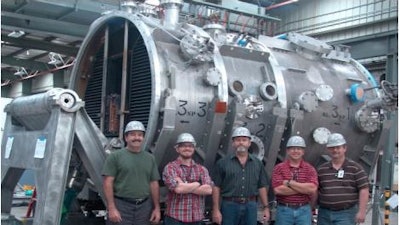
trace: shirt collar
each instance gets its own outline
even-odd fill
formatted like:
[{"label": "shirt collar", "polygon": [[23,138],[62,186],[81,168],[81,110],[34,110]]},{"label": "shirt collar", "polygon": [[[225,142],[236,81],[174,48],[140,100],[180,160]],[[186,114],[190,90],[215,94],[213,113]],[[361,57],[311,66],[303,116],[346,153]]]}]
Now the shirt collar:
[{"label": "shirt collar", "polygon": [[[183,164],[181,159],[177,158],[175,161],[177,165],[178,164],[180,166],[188,166],[184,164]],[[191,167],[198,165],[197,164],[192,158],[191,163]]]},{"label": "shirt collar", "polygon": [[[252,160],[252,161],[256,159],[254,155],[250,153],[248,155],[248,160]],[[231,160],[235,158],[237,158],[236,154],[231,154],[230,157]]]},{"label": "shirt collar", "polygon": [[[349,161],[346,157],[340,169],[342,169],[348,166],[349,162]],[[332,167],[333,169],[333,165],[331,160],[329,164],[331,169]]]}]

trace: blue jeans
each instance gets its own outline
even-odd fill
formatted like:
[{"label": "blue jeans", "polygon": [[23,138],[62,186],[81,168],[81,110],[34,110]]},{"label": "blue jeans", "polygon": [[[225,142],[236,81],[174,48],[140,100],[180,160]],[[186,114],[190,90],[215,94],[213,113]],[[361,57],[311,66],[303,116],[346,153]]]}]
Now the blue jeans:
[{"label": "blue jeans", "polygon": [[243,204],[230,201],[224,201],[223,199],[221,206],[222,221],[222,225],[257,225],[257,202],[253,201],[248,202]]},{"label": "blue jeans", "polygon": [[175,219],[171,217],[167,216],[165,216],[164,221],[164,225],[202,225],[202,222],[201,221],[195,222],[182,222]]},{"label": "blue jeans", "polygon": [[311,225],[312,219],[311,205],[306,205],[296,208],[289,207],[280,205],[278,205],[277,208],[275,225]]},{"label": "blue jeans", "polygon": [[318,225],[355,225],[355,218],[357,211],[357,207],[355,206],[345,210],[336,211],[332,211],[328,209],[323,208],[319,208],[318,213]]}]

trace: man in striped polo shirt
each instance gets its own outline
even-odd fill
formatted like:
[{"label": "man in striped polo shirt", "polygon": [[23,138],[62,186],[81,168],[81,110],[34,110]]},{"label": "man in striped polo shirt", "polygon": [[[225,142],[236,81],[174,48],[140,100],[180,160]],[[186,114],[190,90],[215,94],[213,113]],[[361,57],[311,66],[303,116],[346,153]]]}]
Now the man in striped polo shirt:
[{"label": "man in striped polo shirt", "polygon": [[329,154],[331,157],[331,161],[323,164],[318,168],[319,188],[318,200],[319,204],[318,219],[318,225],[353,225],[365,222],[366,212],[366,208],[369,196],[369,186],[367,174],[359,164],[345,157],[345,153],[347,149],[346,141],[342,135],[338,133],[333,133],[328,137],[327,147]]},{"label": "man in striped polo shirt", "polygon": [[304,139],[299,136],[293,136],[287,141],[286,149],[287,159],[283,162],[275,166],[272,175],[272,185],[276,198],[278,204],[277,208],[275,225],[311,225],[312,217],[311,207],[310,204],[312,195],[316,194],[318,183],[317,173],[313,166],[303,160],[303,156],[305,151],[306,145]]}]

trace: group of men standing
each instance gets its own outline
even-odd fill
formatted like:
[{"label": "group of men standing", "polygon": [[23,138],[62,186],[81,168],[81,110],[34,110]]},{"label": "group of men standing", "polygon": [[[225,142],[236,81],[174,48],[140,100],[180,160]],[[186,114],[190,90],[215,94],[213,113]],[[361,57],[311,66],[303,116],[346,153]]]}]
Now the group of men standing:
[{"label": "group of men standing", "polygon": [[317,221],[319,225],[353,225],[365,222],[366,212],[366,208],[369,197],[369,184],[367,175],[361,166],[357,163],[346,158],[345,154],[347,147],[345,138],[340,133],[334,133],[329,136],[327,143],[327,148],[331,161],[321,164],[316,171],[313,166],[303,160],[306,149],[306,145],[304,139],[299,136],[293,136],[287,141],[286,150],[287,159],[283,162],[275,166],[272,175],[272,187],[277,200],[276,225],[311,225],[312,217],[311,210],[318,204],[319,208]]},{"label": "group of men standing", "polygon": [[[188,133],[183,133],[178,136],[175,147],[179,157],[166,165],[162,174],[162,179],[168,190],[165,213],[163,221],[165,225],[201,225],[205,211],[205,196],[212,195],[212,221],[217,224],[228,225],[256,225],[257,221],[266,222],[270,220],[267,188],[269,184],[263,162],[248,152],[251,145],[251,134],[247,128],[239,127],[232,132],[232,144],[234,151],[217,161],[213,169],[212,179],[207,169],[193,160],[196,144],[194,137]],[[287,160],[275,166],[272,176],[272,187],[278,204],[275,225],[311,225],[312,217],[311,209],[316,205],[317,196],[319,208],[318,225],[348,225],[364,222],[369,193],[367,176],[361,166],[345,157],[346,142],[342,135],[336,133],[329,137],[327,148],[332,160],[320,166],[318,172],[308,163],[303,160],[306,147],[304,139],[299,136],[293,136],[288,140],[286,148]],[[103,183],[108,213],[107,224],[114,225],[132,225],[159,224],[161,217],[159,201],[159,178],[158,167],[152,154],[142,149],[145,131],[143,124],[138,121],[132,121],[127,124],[124,135],[126,147],[112,154],[107,158],[103,171],[104,183]],[[260,211],[261,218],[257,217]]]}]

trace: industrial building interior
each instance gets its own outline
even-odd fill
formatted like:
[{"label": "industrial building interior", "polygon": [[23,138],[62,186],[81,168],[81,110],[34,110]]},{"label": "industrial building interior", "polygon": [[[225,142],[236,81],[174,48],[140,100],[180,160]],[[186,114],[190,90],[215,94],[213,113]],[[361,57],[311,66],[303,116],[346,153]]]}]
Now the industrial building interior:
[{"label": "industrial building interior", "polygon": [[[180,20],[193,20],[202,25],[215,22],[225,25],[228,31],[247,33],[256,36],[260,34],[272,36],[294,31],[325,41],[331,44],[343,44],[351,47],[351,54],[353,58],[358,60],[378,78],[384,76],[397,82],[397,42],[398,20],[398,2],[391,0],[358,0],[332,2],[332,1],[257,0],[240,1],[212,0],[185,1]],[[81,0],[53,1],[49,0],[41,1],[7,0],[1,2],[2,47],[1,76],[2,97],[11,98],[40,92],[52,86],[57,87],[67,87],[69,80],[68,70],[73,66],[75,57],[91,23],[107,11],[119,9],[122,1],[114,0]],[[156,5],[158,1],[148,1]]]},{"label": "industrial building interior", "polygon": [[[1,103],[2,109],[14,99],[46,92],[54,88],[66,89],[74,87],[71,74],[77,63],[77,54],[84,48],[83,43],[90,32],[92,24],[98,19],[111,13],[140,5],[145,5],[149,15],[156,17],[163,13],[159,3],[180,4],[179,21],[202,27],[209,25],[222,25],[228,33],[235,33],[256,38],[260,36],[277,37],[292,32],[298,33],[335,46],[345,46],[351,58],[357,61],[370,72],[379,84],[384,79],[394,84],[398,84],[398,0],[343,0],[339,1],[325,0],[178,0],[165,1],[152,0],[140,1],[118,0],[1,0]],[[376,171],[380,187],[388,187],[395,195],[398,187],[398,113],[397,109],[387,114],[387,118],[390,122],[380,155],[381,162]],[[2,118],[2,137],[6,118],[5,112]],[[3,154],[7,139],[3,137],[2,150]],[[397,208],[392,210],[397,213]]]}]

